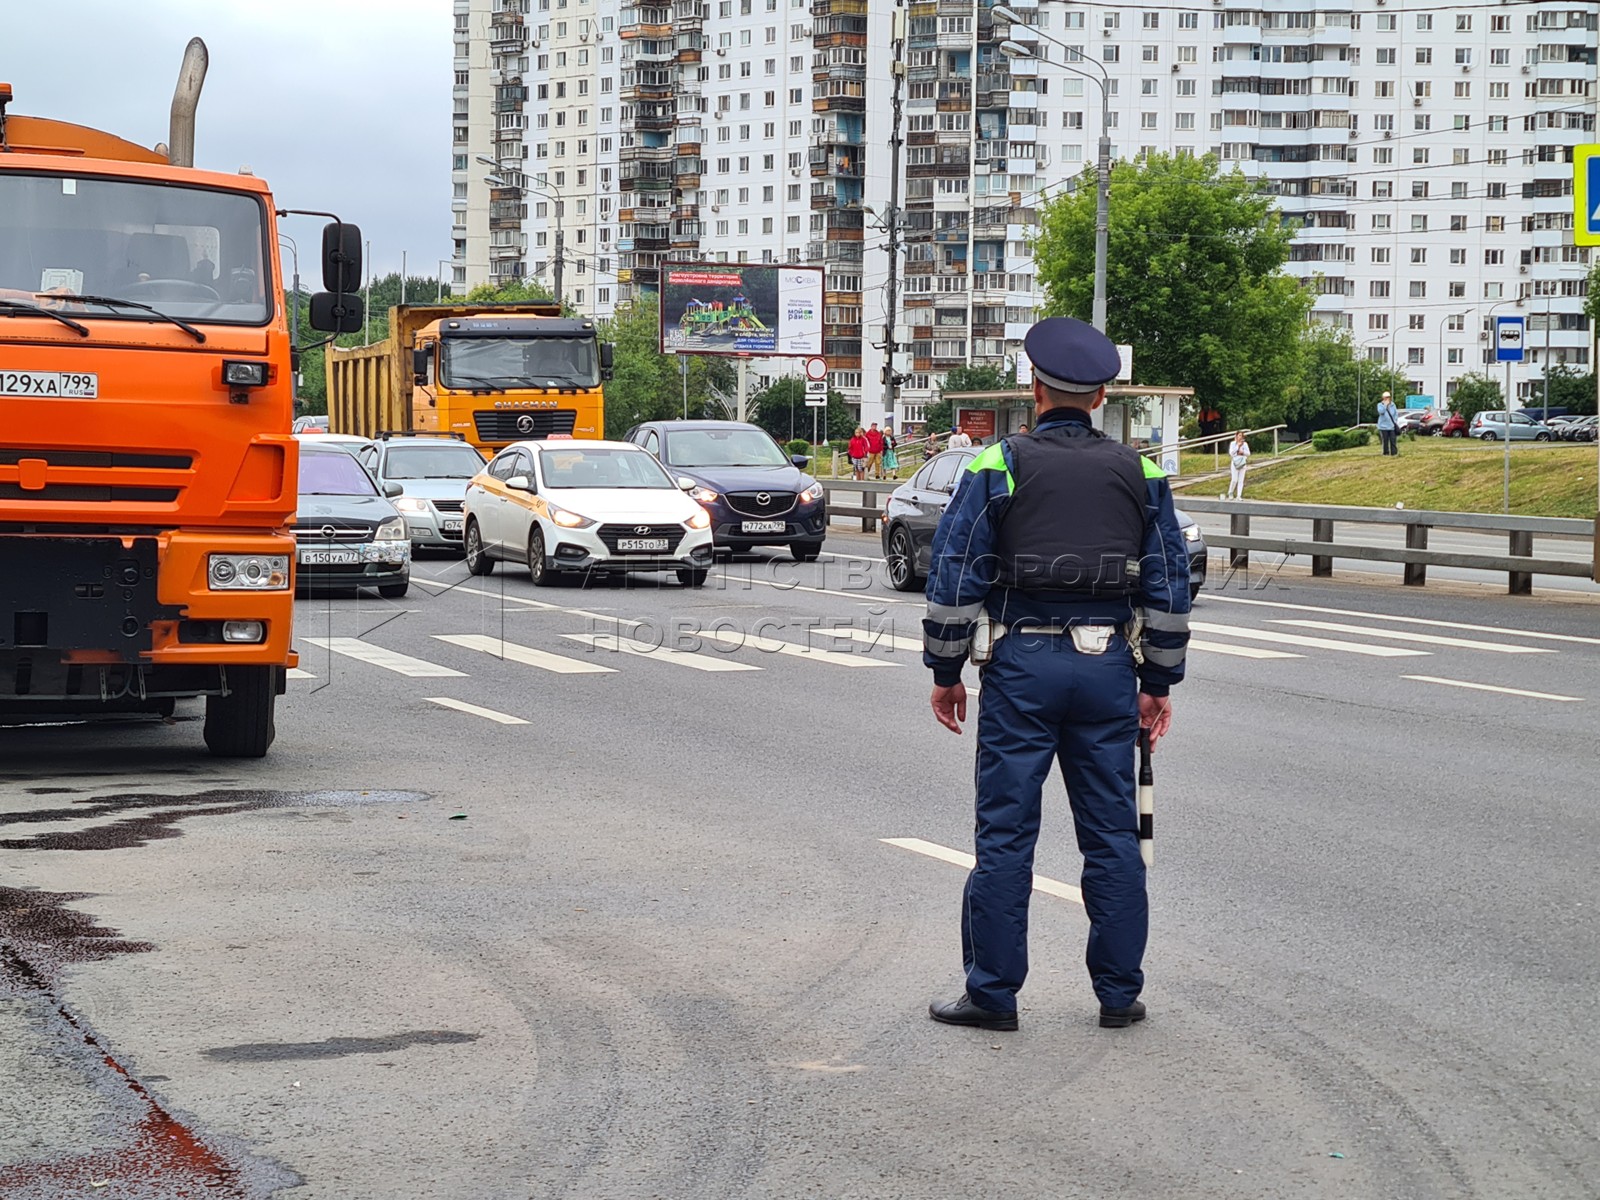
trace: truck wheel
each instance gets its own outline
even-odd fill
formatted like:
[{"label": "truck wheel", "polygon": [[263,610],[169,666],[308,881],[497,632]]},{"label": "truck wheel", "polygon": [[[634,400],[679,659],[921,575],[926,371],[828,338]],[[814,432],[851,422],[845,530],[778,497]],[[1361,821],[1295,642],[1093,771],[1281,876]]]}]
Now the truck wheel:
[{"label": "truck wheel", "polygon": [[274,711],[281,668],[269,666],[228,667],[227,678],[230,694],[207,696],[203,737],[212,754],[220,757],[257,758],[264,756],[275,739]]},{"label": "truck wheel", "polygon": [[466,525],[464,537],[465,558],[469,573],[475,576],[486,576],[491,574],[494,568],[494,561],[488,556],[482,538],[480,529],[476,519],[469,519]]}]

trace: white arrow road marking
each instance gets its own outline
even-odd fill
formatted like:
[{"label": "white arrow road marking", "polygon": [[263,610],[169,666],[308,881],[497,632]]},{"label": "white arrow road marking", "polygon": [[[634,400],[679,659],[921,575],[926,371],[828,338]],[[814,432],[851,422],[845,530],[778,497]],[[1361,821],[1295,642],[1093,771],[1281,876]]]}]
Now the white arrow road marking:
[{"label": "white arrow road marking", "polygon": [[[880,840],[884,843],[970,870],[975,864],[975,856],[918,838],[885,838]],[[1083,901],[1081,890],[1074,886],[1034,873],[1033,886],[1035,891],[1071,901],[1081,905]]]}]

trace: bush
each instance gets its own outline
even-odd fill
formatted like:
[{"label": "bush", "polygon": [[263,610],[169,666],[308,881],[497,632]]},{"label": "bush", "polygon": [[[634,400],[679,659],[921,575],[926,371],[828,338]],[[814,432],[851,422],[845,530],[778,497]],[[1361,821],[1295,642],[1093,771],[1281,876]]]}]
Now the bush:
[{"label": "bush", "polygon": [[1330,452],[1345,449],[1348,444],[1345,430],[1336,428],[1315,431],[1312,436],[1313,449],[1318,452]]},{"label": "bush", "polygon": [[810,456],[812,452],[811,444],[805,439],[794,439],[786,444],[786,453],[792,456]]},{"label": "bush", "polygon": [[1371,441],[1374,431],[1369,426],[1345,431],[1346,448],[1354,448],[1367,446]]}]

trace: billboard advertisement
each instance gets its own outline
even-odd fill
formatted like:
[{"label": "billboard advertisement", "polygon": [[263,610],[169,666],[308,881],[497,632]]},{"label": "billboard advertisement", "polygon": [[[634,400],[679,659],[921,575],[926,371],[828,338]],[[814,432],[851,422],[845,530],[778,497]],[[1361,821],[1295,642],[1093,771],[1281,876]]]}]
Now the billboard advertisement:
[{"label": "billboard advertisement", "polygon": [[663,263],[660,290],[660,345],[663,352],[747,356],[816,356],[823,352],[823,269],[774,264]]},{"label": "billboard advertisement", "polygon": [[997,411],[992,408],[957,408],[956,413],[956,428],[971,437],[974,445],[983,444],[995,437],[997,430]]}]

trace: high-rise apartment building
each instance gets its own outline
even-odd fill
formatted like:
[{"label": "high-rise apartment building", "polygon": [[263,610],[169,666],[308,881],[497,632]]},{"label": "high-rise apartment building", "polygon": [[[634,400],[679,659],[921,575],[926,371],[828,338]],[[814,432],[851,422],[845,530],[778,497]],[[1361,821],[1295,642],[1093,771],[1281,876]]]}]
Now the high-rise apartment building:
[{"label": "high-rise apartment building", "polygon": [[[1081,183],[1101,130],[1099,76],[1106,79],[1114,156],[1207,152],[1265,182],[1298,232],[1289,269],[1317,291],[1314,318],[1348,329],[1363,353],[1402,368],[1419,394],[1449,393],[1456,376],[1485,366],[1485,324],[1495,312],[1527,315],[1533,376],[1549,361],[1589,369],[1589,336],[1582,309],[1589,252],[1572,244],[1571,147],[1595,138],[1597,5],[1593,2],[1439,5],[1431,0],[1263,0],[1152,6],[1016,0],[1016,25],[975,0],[918,0],[900,7],[905,41],[897,45],[891,0],[456,0],[455,248],[457,284],[532,275],[553,286],[559,240],[565,297],[599,316],[657,282],[664,259],[810,263],[826,267],[825,341],[834,381],[870,421],[881,416],[890,221],[902,241],[898,369],[907,373],[896,419],[914,422],[950,367],[1013,360],[1040,303],[1030,247],[1042,198]],[[899,213],[889,209],[893,95],[897,74],[903,102]],[[1038,59],[1006,57],[1004,39],[1038,44]]]}]

